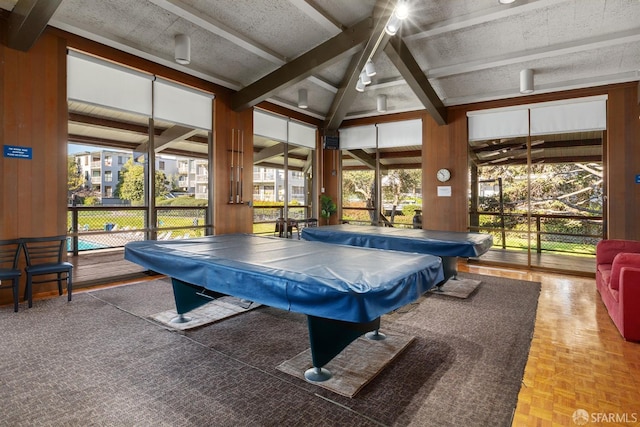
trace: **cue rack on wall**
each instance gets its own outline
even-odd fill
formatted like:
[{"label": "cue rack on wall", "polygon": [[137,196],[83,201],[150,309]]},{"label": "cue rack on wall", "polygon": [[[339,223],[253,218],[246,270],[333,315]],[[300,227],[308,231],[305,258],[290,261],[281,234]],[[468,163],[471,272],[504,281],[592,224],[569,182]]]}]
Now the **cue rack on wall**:
[{"label": "cue rack on wall", "polygon": [[229,197],[228,204],[244,204],[243,191],[244,153],[244,131],[239,129],[232,129],[231,142],[230,165],[230,176]]}]

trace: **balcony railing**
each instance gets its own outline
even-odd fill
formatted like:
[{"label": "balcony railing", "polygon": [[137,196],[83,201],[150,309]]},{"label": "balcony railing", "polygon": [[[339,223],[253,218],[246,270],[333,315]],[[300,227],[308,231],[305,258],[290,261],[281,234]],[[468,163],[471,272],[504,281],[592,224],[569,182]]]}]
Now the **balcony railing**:
[{"label": "balcony railing", "polygon": [[127,242],[142,240],[171,240],[202,236],[210,233],[212,226],[206,223],[206,207],[159,207],[155,209],[157,223],[152,225],[147,224],[147,207],[81,206],[68,206],[68,233],[69,239],[68,250],[75,255],[82,251],[123,247]]},{"label": "balcony railing", "polygon": [[[494,238],[494,248],[499,247],[503,249],[520,250],[526,249],[529,245],[536,253],[553,252],[569,253],[579,255],[594,255],[596,243],[604,237],[603,216],[583,215],[539,214],[486,212],[471,213],[472,222],[476,224],[470,227],[470,231],[476,231],[490,233]],[[531,226],[527,225],[529,216],[531,220]]]},{"label": "balcony railing", "polygon": [[[253,207],[253,232],[256,234],[264,234],[268,235],[274,233],[278,219],[284,217],[284,207],[281,205],[261,205]],[[288,219],[296,220],[302,223],[311,217],[311,206],[307,205],[294,205],[288,207]]]}]

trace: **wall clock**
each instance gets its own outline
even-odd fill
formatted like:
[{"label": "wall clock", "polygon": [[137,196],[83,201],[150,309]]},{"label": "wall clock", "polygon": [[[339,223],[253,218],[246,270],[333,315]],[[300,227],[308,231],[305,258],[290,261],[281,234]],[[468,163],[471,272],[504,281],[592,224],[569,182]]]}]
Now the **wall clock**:
[{"label": "wall clock", "polygon": [[437,179],[441,182],[446,182],[451,178],[451,174],[449,170],[445,168],[444,168],[437,170]]}]

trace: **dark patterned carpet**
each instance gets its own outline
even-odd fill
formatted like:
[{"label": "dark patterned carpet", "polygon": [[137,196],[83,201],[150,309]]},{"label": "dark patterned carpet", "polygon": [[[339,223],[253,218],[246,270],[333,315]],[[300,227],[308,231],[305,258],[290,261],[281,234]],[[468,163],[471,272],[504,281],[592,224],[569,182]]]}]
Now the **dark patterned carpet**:
[{"label": "dark patterned carpet", "polygon": [[510,426],[531,341],[540,284],[468,274],[460,275],[484,281],[468,299],[429,294],[414,303],[382,318],[382,329],[415,335],[415,341],[377,377],[350,400],[276,370],[277,365],[309,347],[305,316],[265,307],[186,333],[172,331],[148,319],[152,314],[174,307],[170,281],[160,280],[75,294],[70,304],[65,297],[36,301],[30,310],[22,303],[18,314],[9,306],[0,307],[0,425],[25,426],[388,426]]}]

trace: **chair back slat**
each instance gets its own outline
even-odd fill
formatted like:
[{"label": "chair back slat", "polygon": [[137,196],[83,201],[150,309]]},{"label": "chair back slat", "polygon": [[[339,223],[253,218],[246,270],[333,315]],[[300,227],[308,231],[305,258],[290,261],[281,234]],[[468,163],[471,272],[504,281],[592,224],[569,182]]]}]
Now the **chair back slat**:
[{"label": "chair back slat", "polygon": [[12,240],[0,240],[0,268],[6,268],[17,269],[18,265],[18,259],[20,254],[21,246],[21,242],[17,238]]},{"label": "chair back slat", "polygon": [[52,237],[32,238],[25,238],[21,240],[24,248],[26,260],[28,266],[35,264],[47,262],[61,262],[66,240],[66,236],[56,236]]}]

